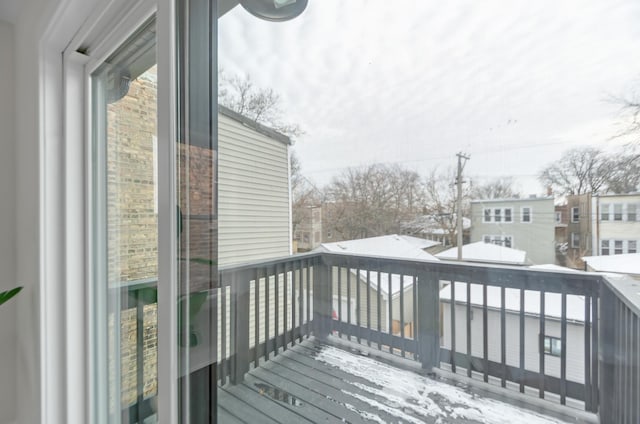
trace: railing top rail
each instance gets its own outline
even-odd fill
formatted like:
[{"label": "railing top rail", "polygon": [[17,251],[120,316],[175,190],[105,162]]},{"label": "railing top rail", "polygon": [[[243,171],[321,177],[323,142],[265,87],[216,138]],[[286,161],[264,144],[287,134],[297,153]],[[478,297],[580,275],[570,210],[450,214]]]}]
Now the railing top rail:
[{"label": "railing top rail", "polygon": [[640,317],[640,281],[629,276],[620,274],[605,274],[601,276],[603,284],[635,314],[635,315]]},{"label": "railing top rail", "polygon": [[466,262],[376,257],[333,252],[331,253],[321,253],[324,263],[334,266],[346,266],[352,268],[368,269],[371,271],[388,272],[396,274],[415,275],[426,273],[435,275],[437,279],[475,283],[483,283],[511,288],[559,293],[582,295],[597,295],[597,289],[602,276],[598,273],[562,271],[539,269],[509,265],[483,264]]}]

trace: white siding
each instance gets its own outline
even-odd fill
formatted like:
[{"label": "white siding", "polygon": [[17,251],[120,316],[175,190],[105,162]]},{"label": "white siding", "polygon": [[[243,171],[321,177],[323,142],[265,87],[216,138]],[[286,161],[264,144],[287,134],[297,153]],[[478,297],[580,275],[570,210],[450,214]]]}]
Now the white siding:
[{"label": "white siding", "polygon": [[270,138],[232,119],[221,114],[219,118],[219,170],[218,174],[219,252],[219,264],[226,265],[290,255],[290,221],[288,159],[288,146],[281,142]]},{"label": "white siding", "polygon": [[[567,322],[567,380],[579,383],[584,383],[584,325]],[[539,318],[530,316],[525,316],[525,368],[530,371],[539,372]],[[508,365],[519,367],[519,315],[506,312],[506,361]],[[501,362],[501,333],[500,312],[493,310],[488,310],[488,355],[490,361]],[[481,308],[472,307],[472,356],[483,357],[483,324]],[[467,354],[466,328],[466,305],[456,305],[456,352]],[[450,303],[442,302],[442,333],[441,345],[449,350],[451,346],[451,332]],[[560,378],[560,357],[547,354],[545,358],[545,374]],[[545,335],[560,338],[560,321],[545,319]]]}]

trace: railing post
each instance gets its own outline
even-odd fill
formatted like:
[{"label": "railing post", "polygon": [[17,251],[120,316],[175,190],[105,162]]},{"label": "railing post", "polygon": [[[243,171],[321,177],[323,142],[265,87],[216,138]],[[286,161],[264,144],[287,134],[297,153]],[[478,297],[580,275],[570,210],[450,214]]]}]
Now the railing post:
[{"label": "railing post", "polygon": [[[234,365],[231,380],[233,384],[239,384],[244,380],[244,376],[249,370],[250,359],[249,352],[249,322],[250,300],[250,272],[246,271],[240,271],[232,273],[232,286],[233,298],[235,303],[234,314],[234,326],[233,330],[234,338]],[[256,281],[256,291],[258,288]]]},{"label": "railing post", "polygon": [[617,299],[608,287],[604,283],[600,283],[600,318],[599,323],[593,323],[593,325],[599,325],[599,370],[600,377],[598,401],[599,399],[599,416],[601,424],[606,424],[615,422],[615,413],[613,405],[615,394],[615,342],[615,314]]},{"label": "railing post", "polygon": [[332,308],[330,272],[329,266],[325,264],[322,257],[317,257],[313,266],[313,297],[312,301],[313,309],[313,328],[314,336],[321,340],[326,338],[329,334],[331,330]]},{"label": "railing post", "polygon": [[418,348],[422,368],[428,370],[439,367],[440,359],[440,317],[439,280],[436,273],[426,271],[419,274],[417,279],[418,313],[417,338]]}]

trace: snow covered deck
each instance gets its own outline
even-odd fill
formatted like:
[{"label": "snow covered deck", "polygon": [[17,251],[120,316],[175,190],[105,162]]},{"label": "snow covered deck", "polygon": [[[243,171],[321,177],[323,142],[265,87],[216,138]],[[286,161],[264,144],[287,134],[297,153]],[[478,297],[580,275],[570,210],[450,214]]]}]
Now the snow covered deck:
[{"label": "snow covered deck", "polygon": [[562,423],[566,422],[487,397],[480,396],[460,387],[385,364],[365,356],[355,354],[308,339],[301,344],[296,345],[250,372],[242,384],[224,386],[218,390],[219,422],[226,423],[320,423],[338,422],[361,423],[494,423],[525,424]]}]

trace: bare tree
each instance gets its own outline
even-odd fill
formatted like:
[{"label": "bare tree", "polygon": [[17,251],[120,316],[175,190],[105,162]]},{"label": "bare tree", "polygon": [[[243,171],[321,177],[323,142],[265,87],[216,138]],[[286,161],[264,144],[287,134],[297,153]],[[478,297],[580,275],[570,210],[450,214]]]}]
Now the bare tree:
[{"label": "bare tree", "polygon": [[463,184],[462,203],[462,210],[458,210],[457,197],[457,192],[455,184],[456,176],[456,171],[452,168],[442,171],[437,169],[433,170],[425,180],[425,206],[424,210],[425,214],[429,216],[429,221],[435,224],[437,228],[445,233],[453,245],[456,245],[456,219],[458,212],[464,216],[469,216],[471,191],[470,184]]},{"label": "bare tree", "polygon": [[422,207],[422,198],[423,194],[420,177],[416,172],[397,166],[371,165],[363,168],[350,168],[346,170],[339,176],[334,178],[326,189],[327,199],[326,207],[327,213],[338,236],[343,239],[351,239],[362,238],[400,232],[402,221],[414,216]]},{"label": "bare tree", "polygon": [[256,122],[267,126],[281,133],[291,137],[301,136],[303,132],[299,125],[289,122],[283,121],[283,112],[281,108],[281,98],[273,89],[257,87],[253,82],[249,75],[243,77],[236,75],[231,76],[220,70],[218,74],[219,87],[218,100],[221,104],[246,117]]},{"label": "bare tree", "polygon": [[548,187],[552,187],[555,192],[562,194],[575,195],[587,193],[599,193],[607,190],[607,183],[610,179],[612,168],[612,164],[609,158],[600,150],[595,148],[586,147],[584,148],[576,148],[566,151],[559,160],[552,163],[542,170],[539,175],[539,179],[541,183]]},{"label": "bare tree", "polygon": [[302,170],[301,162],[295,151],[292,151],[290,155],[291,191],[292,213],[292,228],[294,235],[307,216],[306,211],[310,207],[322,204],[322,193],[310,180],[303,175]]},{"label": "bare tree", "polygon": [[481,184],[473,185],[471,191],[471,197],[478,199],[496,199],[519,198],[519,193],[514,188],[514,182],[512,177],[499,177]]}]

